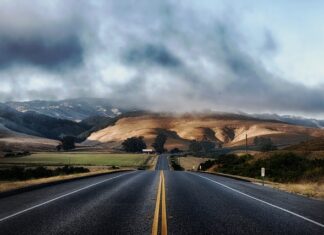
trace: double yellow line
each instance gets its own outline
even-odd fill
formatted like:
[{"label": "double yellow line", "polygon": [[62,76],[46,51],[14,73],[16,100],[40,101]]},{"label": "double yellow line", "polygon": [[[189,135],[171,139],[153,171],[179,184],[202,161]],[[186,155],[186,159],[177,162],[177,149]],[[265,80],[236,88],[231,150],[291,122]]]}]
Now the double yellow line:
[{"label": "double yellow line", "polygon": [[[160,177],[158,191],[157,196],[155,209],[153,222],[152,229],[152,235],[157,235],[159,230],[158,231],[159,226],[160,206],[160,202],[161,204],[161,221],[161,234],[163,235],[167,235],[167,224],[166,209],[166,205],[165,180],[163,171],[160,171]],[[162,199],[162,204],[161,202]]]}]

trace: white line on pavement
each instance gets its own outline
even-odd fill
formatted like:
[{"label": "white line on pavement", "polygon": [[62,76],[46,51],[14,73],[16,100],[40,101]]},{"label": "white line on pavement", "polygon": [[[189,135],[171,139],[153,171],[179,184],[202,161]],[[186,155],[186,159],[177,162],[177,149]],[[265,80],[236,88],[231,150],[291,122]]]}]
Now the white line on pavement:
[{"label": "white line on pavement", "polygon": [[305,220],[321,227],[324,228],[324,224],[318,222],[301,215],[283,208],[270,203],[252,196],[235,189],[230,187],[226,185],[211,179],[207,177],[202,176],[197,174],[189,173],[192,174],[210,181],[214,183],[224,187],[235,192],[250,198],[275,208],[290,214]]},{"label": "white line on pavement", "polygon": [[100,181],[79,189],[73,191],[68,193],[52,199],[39,204],[33,206],[15,213],[0,219],[0,222],[2,222],[8,219],[16,216],[34,209],[50,203],[52,202],[68,196],[76,193],[81,191],[92,187],[105,182],[109,181],[113,179],[119,178],[119,177],[134,173],[135,171],[133,172],[131,172],[120,175],[107,179]]}]

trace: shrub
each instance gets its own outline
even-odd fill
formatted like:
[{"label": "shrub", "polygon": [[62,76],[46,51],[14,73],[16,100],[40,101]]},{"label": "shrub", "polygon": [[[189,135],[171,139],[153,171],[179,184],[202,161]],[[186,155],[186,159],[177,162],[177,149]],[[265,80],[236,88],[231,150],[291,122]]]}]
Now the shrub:
[{"label": "shrub", "polygon": [[231,174],[240,175],[249,177],[260,178],[260,171],[261,167],[266,167],[266,178],[279,182],[292,182],[300,180],[310,180],[315,181],[324,176],[324,160],[317,159],[315,160],[311,160],[293,153],[290,152],[286,153],[276,153],[268,158],[251,161],[254,157],[250,155],[241,156],[239,157],[232,154],[219,156],[213,161],[209,160],[201,164],[201,169],[206,170],[217,164],[217,171],[224,173]]}]

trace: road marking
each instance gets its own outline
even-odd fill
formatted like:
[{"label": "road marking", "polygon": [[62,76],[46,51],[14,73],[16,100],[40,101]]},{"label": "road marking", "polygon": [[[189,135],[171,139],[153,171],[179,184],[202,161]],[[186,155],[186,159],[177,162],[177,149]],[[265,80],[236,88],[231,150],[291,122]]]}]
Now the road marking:
[{"label": "road marking", "polygon": [[290,214],[314,224],[324,228],[324,224],[321,223],[313,220],[301,215],[283,208],[270,203],[257,198],[247,194],[235,189],[230,187],[226,185],[213,180],[207,177],[202,176],[197,174],[189,173],[192,174],[210,181],[214,183],[224,187],[235,192],[250,198],[260,202],[267,205],[275,208]]},{"label": "road marking", "polygon": [[157,235],[158,233],[159,216],[160,202],[161,189],[162,181],[162,175],[160,170],[160,172],[159,183],[157,196],[155,209],[153,222],[152,229],[152,235]]},{"label": "road marking", "polygon": [[132,171],[134,172],[127,173],[120,175],[104,180],[98,182],[79,189],[60,196],[44,202],[28,208],[10,215],[0,219],[0,222],[2,222],[6,220],[11,218],[29,211],[42,206],[48,204],[52,202],[68,196],[76,193],[81,191],[95,186],[102,183],[124,176],[130,174],[134,173],[137,171]]},{"label": "road marking", "polygon": [[162,235],[167,235],[167,224],[166,207],[166,201],[165,184],[165,179],[163,171],[162,172],[162,230],[161,228]]},{"label": "road marking", "polygon": [[[162,205],[161,211],[162,213],[161,220],[161,234],[163,235],[167,235],[167,228],[166,203],[165,182],[164,175],[163,171],[160,171],[159,183],[157,196],[155,209],[153,221],[152,230],[152,235],[157,235],[159,230],[159,223],[160,209],[160,205],[161,203]],[[162,198],[162,203],[161,200]]]}]

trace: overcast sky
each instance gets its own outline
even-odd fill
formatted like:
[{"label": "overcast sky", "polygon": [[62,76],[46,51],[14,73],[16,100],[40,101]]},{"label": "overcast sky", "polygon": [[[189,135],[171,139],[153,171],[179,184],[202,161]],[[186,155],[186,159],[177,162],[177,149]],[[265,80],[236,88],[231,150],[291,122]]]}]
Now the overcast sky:
[{"label": "overcast sky", "polygon": [[106,98],[122,106],[128,105],[165,111],[216,110],[223,111],[274,112],[324,117],[324,68],[323,64],[324,52],[324,1],[254,0],[166,1],[143,0],[139,1],[79,0],[29,0],[0,0],[0,101],[44,99],[49,100],[89,96]]}]

